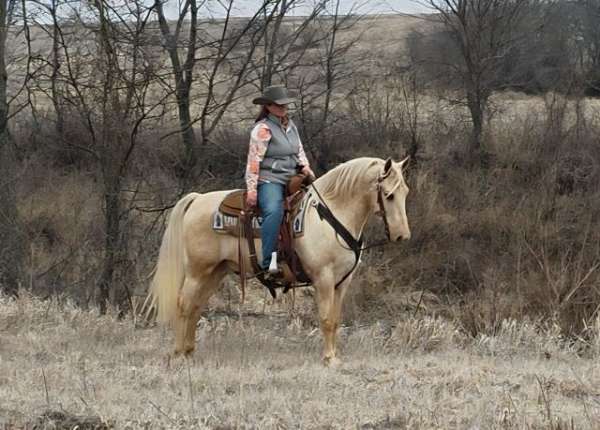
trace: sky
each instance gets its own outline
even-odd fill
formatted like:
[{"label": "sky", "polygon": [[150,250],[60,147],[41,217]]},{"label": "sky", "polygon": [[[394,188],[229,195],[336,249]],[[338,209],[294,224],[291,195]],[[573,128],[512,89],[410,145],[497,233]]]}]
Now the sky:
[{"label": "sky", "polygon": [[[353,9],[358,10],[358,13],[368,13],[372,14],[389,13],[417,13],[428,12],[428,9],[420,4],[419,0],[341,0],[341,9],[340,13],[344,14]],[[236,0],[237,6],[234,6],[235,11],[234,16],[249,16],[253,15],[264,0]],[[315,0],[296,0],[307,6],[300,6],[290,15],[300,15],[307,14],[311,9],[311,3]],[[211,1],[209,6],[214,17],[219,17],[223,15],[223,10],[218,1]],[[166,3],[166,11],[173,19],[176,15],[177,7],[177,1],[170,1]],[[335,0],[330,0],[331,4],[335,4]]]}]

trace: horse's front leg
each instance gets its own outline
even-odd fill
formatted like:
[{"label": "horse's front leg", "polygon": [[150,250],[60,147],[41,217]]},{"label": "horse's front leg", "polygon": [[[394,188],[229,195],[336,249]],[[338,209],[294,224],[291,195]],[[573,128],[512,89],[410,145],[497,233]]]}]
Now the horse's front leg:
[{"label": "horse's front leg", "polygon": [[343,303],[344,298],[347,291],[352,278],[350,275],[338,288],[334,290],[334,298],[332,314],[332,320],[335,321],[335,328],[333,332],[333,338],[332,342],[333,346],[333,353],[335,360],[339,361],[337,358],[337,336],[339,329],[341,318],[342,309]]},{"label": "horse's front leg", "polygon": [[343,285],[336,291],[332,276],[322,276],[315,284],[317,303],[320,325],[323,337],[324,346],[322,359],[325,365],[334,365],[339,361],[336,356],[336,334],[339,327],[339,323],[341,314],[341,308],[344,291],[340,289],[344,287]]},{"label": "horse's front leg", "polygon": [[333,312],[334,306],[334,290],[332,285],[320,285],[316,287],[317,295],[317,302],[320,326],[323,337],[323,353],[322,358],[325,365],[330,365],[335,359],[335,339],[336,323]]}]

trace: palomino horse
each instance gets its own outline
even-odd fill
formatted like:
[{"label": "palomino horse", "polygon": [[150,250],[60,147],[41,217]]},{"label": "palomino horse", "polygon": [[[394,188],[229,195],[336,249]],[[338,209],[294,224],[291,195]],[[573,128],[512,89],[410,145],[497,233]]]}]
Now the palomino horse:
[{"label": "palomino horse", "polygon": [[[172,210],[163,239],[155,272],[150,291],[152,303],[157,306],[157,314],[159,321],[171,324],[175,327],[175,354],[190,354],[194,352],[196,327],[203,307],[218,288],[223,277],[229,271],[238,269],[238,238],[216,233],[212,228],[211,221],[213,214],[228,191],[218,191],[204,194],[191,193],[182,198]],[[359,158],[341,164],[315,181],[313,185],[321,197],[312,197],[318,200],[322,198],[335,216],[355,238],[359,237],[370,216],[379,213],[384,216],[388,238],[393,241],[411,238],[405,207],[408,188],[403,177],[402,168],[406,160],[397,163],[374,158]],[[339,325],[342,303],[352,276],[345,276],[356,267],[356,256],[336,233],[329,223],[320,218],[313,204],[305,213],[304,236],[295,240],[294,246],[305,270],[313,282],[324,341],[323,359],[326,365],[336,361],[336,335]],[[248,260],[248,244],[243,244],[242,255]],[[251,268],[251,263],[247,261],[244,267]],[[256,248],[260,250],[258,240]]]}]

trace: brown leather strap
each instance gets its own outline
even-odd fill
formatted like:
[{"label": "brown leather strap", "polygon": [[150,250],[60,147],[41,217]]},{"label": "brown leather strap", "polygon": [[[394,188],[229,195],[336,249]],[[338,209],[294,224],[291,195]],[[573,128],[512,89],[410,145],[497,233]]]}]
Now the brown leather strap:
[{"label": "brown leather strap", "polygon": [[241,288],[242,292],[241,303],[244,304],[245,300],[246,276],[245,259],[243,255],[242,246],[242,241],[245,235],[245,224],[241,219],[239,225],[238,248],[238,265],[240,274]]},{"label": "brown leather strap", "polygon": [[344,281],[350,277],[358,265],[359,264],[362,252],[363,239],[362,234],[358,241],[334,215],[328,207],[324,203],[324,202],[316,190],[321,202],[317,203],[316,210],[321,220],[327,221],[337,234],[345,241],[348,246],[355,254],[355,261],[352,267],[335,285],[336,290]]},{"label": "brown leather strap", "polygon": [[249,256],[252,267],[255,273],[261,272],[262,270],[258,263],[254,238],[252,233],[253,229],[252,222],[254,216],[253,212],[244,211],[241,216],[242,218],[241,222],[244,226],[245,234],[246,239],[248,244]]},{"label": "brown leather strap", "polygon": [[383,199],[383,192],[381,184],[385,177],[379,177],[377,184],[377,198],[380,211],[380,215],[382,216],[384,223],[386,235],[389,241],[390,237],[390,233],[389,226],[385,209]]}]

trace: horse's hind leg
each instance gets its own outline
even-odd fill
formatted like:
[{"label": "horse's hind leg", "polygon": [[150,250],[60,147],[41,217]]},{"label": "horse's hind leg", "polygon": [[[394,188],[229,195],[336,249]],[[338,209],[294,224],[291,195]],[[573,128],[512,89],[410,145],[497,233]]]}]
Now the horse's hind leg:
[{"label": "horse's hind leg", "polygon": [[217,267],[210,273],[196,278],[186,277],[184,284],[179,293],[178,302],[178,309],[175,326],[175,355],[181,354],[190,355],[194,352],[196,341],[195,343],[196,326],[204,307],[210,298],[218,288],[222,279],[225,274],[225,270],[221,267]]}]

